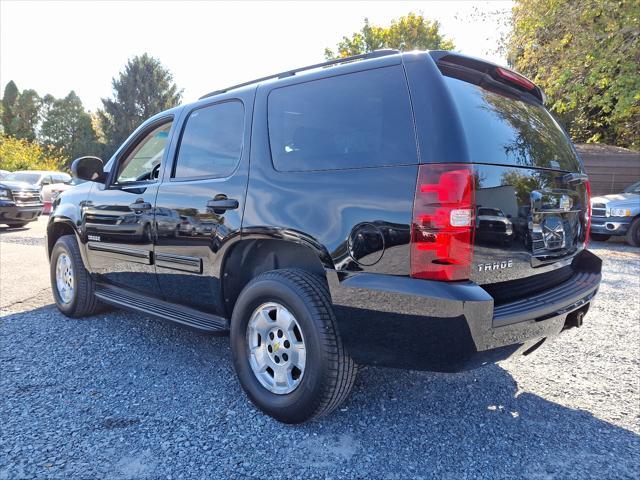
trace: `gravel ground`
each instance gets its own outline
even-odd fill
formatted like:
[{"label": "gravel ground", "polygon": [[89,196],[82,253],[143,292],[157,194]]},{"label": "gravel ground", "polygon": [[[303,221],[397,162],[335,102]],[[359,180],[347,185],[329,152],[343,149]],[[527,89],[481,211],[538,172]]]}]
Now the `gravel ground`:
[{"label": "gravel ground", "polygon": [[284,426],[259,413],[247,400],[234,376],[227,339],[208,336],[135,314],[116,311],[82,320],[68,320],[53,307],[41,240],[45,219],[28,229],[10,232],[0,229],[0,368],[0,478],[288,478],[638,478],[640,474],[640,311],[637,300],[640,289],[640,252],[618,242],[593,243],[593,250],[605,260],[604,281],[597,300],[581,329],[569,331],[531,356],[461,374],[441,374],[374,368],[362,369],[349,400],[334,414],[302,426]]}]

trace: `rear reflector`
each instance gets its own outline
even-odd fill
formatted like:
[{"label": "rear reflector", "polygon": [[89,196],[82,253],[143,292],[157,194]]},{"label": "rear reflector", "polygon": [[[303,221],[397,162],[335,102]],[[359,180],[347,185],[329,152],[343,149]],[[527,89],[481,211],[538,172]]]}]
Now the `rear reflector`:
[{"label": "rear reflector", "polygon": [[424,164],[419,167],[417,187],[414,202],[411,235],[411,276],[415,278],[449,281],[469,279],[473,253],[474,220],[475,216],[474,179],[472,166],[465,164]]},{"label": "rear reflector", "polygon": [[513,84],[515,84],[524,88],[527,90],[532,90],[536,88],[535,84],[526,78],[512,71],[499,67],[496,68],[496,73],[502,78]]},{"label": "rear reflector", "polygon": [[585,248],[587,248],[589,240],[590,235],[591,219],[592,212],[591,205],[591,191],[589,179],[585,181],[586,195],[586,207],[585,211],[587,216],[586,222],[585,243]]}]

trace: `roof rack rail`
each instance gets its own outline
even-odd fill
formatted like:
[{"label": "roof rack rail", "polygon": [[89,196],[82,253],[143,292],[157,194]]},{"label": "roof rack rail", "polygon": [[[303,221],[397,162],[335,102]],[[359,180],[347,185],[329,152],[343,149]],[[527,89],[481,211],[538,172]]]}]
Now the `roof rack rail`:
[{"label": "roof rack rail", "polygon": [[214,91],[200,97],[202,99],[230,91],[241,87],[276,78],[285,78],[304,71],[350,62],[356,60],[377,58],[392,55],[399,53],[399,50],[391,49],[380,49],[371,52],[342,58],[332,60],[295,69],[263,77],[253,80],[235,85],[222,89]]}]

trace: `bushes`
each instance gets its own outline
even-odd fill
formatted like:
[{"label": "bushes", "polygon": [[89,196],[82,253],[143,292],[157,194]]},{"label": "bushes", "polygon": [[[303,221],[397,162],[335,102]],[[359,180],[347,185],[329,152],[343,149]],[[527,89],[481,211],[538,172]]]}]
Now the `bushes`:
[{"label": "bushes", "polygon": [[12,171],[21,170],[65,170],[68,163],[68,158],[63,154],[61,150],[51,145],[43,147],[39,143],[0,134],[0,169]]}]

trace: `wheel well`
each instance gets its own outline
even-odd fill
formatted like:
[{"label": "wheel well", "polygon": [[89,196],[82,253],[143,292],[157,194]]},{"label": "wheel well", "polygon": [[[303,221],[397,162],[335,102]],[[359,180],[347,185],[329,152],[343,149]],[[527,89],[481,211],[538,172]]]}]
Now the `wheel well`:
[{"label": "wheel well", "polygon": [[262,273],[272,270],[290,268],[299,268],[317,274],[326,282],[325,270],[318,256],[308,247],[285,240],[261,239],[242,241],[229,253],[223,265],[221,279],[222,294],[229,319],[238,297],[243,288],[254,278]]},{"label": "wheel well", "polygon": [[75,235],[75,231],[72,226],[64,222],[56,222],[48,229],[47,240],[47,251],[49,258],[55,244],[60,237],[64,235]]}]

